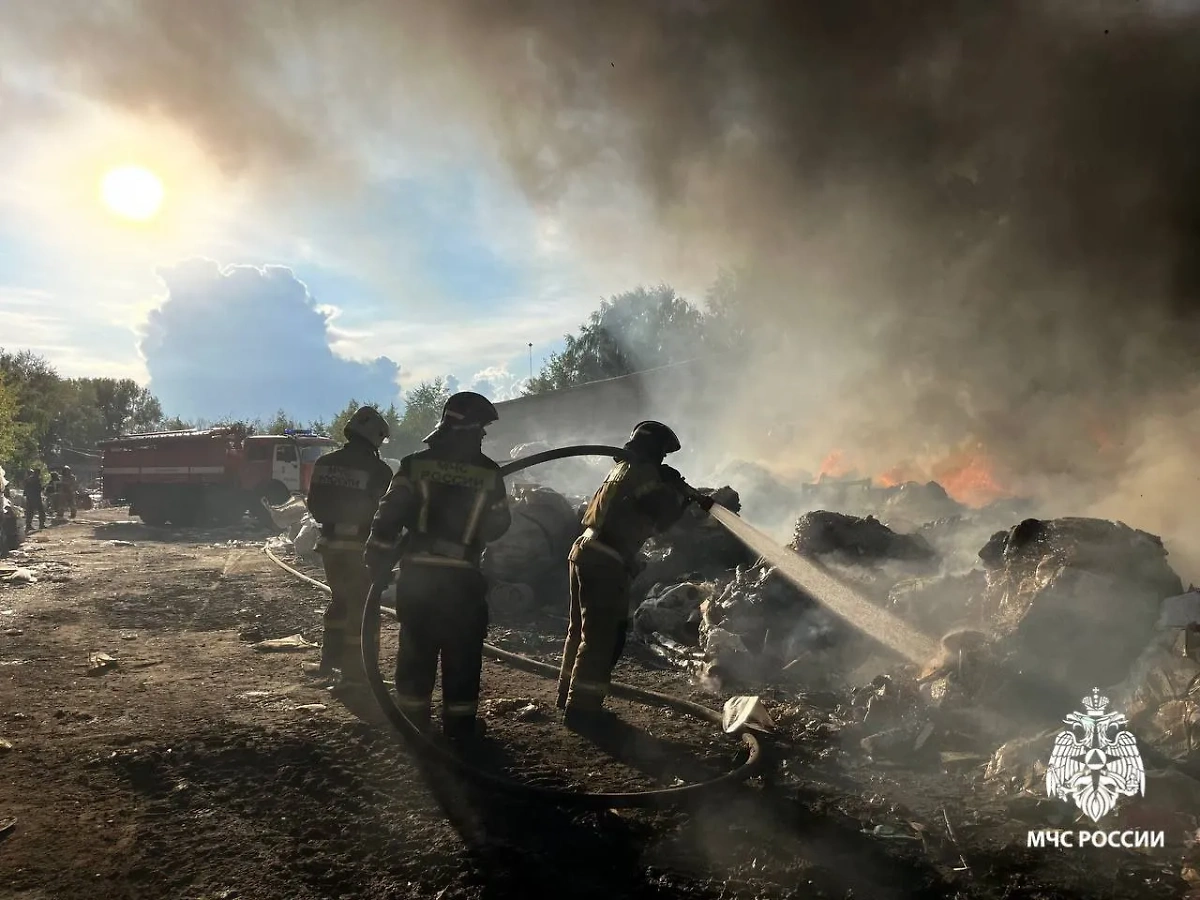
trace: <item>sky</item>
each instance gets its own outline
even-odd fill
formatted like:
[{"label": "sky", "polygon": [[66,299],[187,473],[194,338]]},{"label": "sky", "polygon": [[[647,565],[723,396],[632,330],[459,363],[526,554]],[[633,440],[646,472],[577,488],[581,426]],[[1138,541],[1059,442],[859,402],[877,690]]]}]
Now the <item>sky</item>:
[{"label": "sky", "polygon": [[[605,296],[668,276],[654,265],[603,264],[562,234],[556,211],[532,200],[486,142],[463,138],[453,114],[426,105],[390,122],[369,121],[354,103],[314,99],[311,49],[298,42],[275,53],[268,79],[279,105],[336,133],[336,152],[299,160],[280,154],[232,163],[226,154],[258,137],[234,111],[215,124],[197,116],[196,106],[220,101],[219,86],[164,92],[151,103],[133,102],[91,74],[53,65],[55,43],[81,8],[66,2],[27,20],[11,7],[0,19],[11,45],[0,52],[0,211],[0,347],[45,355],[63,376],[130,377],[151,388],[169,414],[191,419],[270,416],[279,407],[302,419],[328,418],[353,398],[369,402],[395,402],[420,381],[441,376],[500,401],[518,395],[531,368],[536,372]],[[147,222],[124,218],[101,198],[104,175],[124,166],[140,166],[161,180],[162,206]],[[96,29],[114,29],[123,14],[153,17],[155,3],[114,3],[90,5]],[[160,42],[182,41],[187,22],[167,21]],[[132,53],[155,54],[154,46],[136,45]]]}]

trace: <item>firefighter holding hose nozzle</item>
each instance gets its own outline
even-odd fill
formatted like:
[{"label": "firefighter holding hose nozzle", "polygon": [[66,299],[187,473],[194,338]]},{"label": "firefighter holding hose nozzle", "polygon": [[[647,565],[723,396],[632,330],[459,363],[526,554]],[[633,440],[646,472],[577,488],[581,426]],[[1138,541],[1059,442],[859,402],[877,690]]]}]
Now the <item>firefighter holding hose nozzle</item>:
[{"label": "firefighter holding hose nozzle", "polygon": [[322,528],[317,546],[331,591],[331,601],[324,612],[321,658],[315,674],[324,678],[332,677],[338,669],[341,673],[341,687],[350,690],[365,685],[361,662],[360,627],[363,609],[370,587],[370,574],[363,561],[363,551],[375,512],[392,479],[392,470],[380,457],[380,447],[389,435],[389,426],[380,413],[372,407],[364,406],[355,412],[342,431],[347,441],[344,446],[317,459],[314,464],[307,501],[310,513]]},{"label": "firefighter holding hose nozzle", "polygon": [[395,678],[397,702],[407,719],[421,730],[429,728],[432,696],[440,654],[443,692],[442,717],[443,735],[456,743],[478,735],[477,715],[484,643],[488,624],[487,585],[479,563],[485,545],[503,536],[511,524],[506,488],[497,464],[481,452],[485,428],[499,418],[495,407],[484,397],[474,392],[459,392],[446,401],[438,427],[423,440],[428,448],[405,457],[374,517],[364,559],[376,584],[387,583],[398,555],[400,564],[396,593],[396,610],[400,629]]},{"label": "firefighter holding hose nozzle", "polygon": [[631,583],[638,571],[640,549],[651,536],[665,531],[681,518],[689,503],[695,502],[707,512],[713,501],[688,486],[679,472],[663,463],[666,456],[681,449],[675,432],[661,422],[645,421],[636,425],[624,447],[631,459],[617,462],[590,502],[583,517],[584,533],[575,541],[569,556],[571,604],[569,625],[561,664],[557,703],[569,727],[585,728],[602,727],[612,719],[602,706],[610,685],[612,671],[623,652],[628,621]]}]

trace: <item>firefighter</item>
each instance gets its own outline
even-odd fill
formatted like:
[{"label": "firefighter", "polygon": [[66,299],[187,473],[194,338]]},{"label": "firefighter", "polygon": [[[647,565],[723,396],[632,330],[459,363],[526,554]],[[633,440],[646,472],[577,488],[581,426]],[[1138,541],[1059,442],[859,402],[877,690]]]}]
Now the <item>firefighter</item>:
[{"label": "firefighter", "polygon": [[679,472],[663,463],[666,456],[681,449],[678,438],[669,427],[653,420],[637,424],[624,448],[631,456],[630,462],[619,461],[590,501],[583,518],[584,532],[573,545],[569,557],[571,603],[569,624],[560,670],[557,706],[565,711],[564,719],[570,727],[600,725],[611,719],[602,706],[610,687],[611,673],[623,651],[628,621],[631,582],[638,572],[642,545],[654,534],[668,530],[683,514],[691,501],[708,511],[713,499],[699,495],[685,483]]},{"label": "firefighter", "polygon": [[53,523],[61,523],[65,521],[65,501],[63,497],[63,488],[59,471],[51,471],[45,490],[45,499],[49,506]]},{"label": "firefighter", "polygon": [[68,465],[64,465],[61,470],[61,479],[62,485],[61,489],[65,502],[65,507],[69,509],[70,518],[75,520],[77,510],[76,506],[77,500],[76,496],[78,489],[78,482],[72,471]]},{"label": "firefighter", "polygon": [[485,579],[478,566],[484,545],[503,536],[511,522],[506,489],[497,464],[481,452],[485,428],[499,418],[493,403],[475,392],[460,392],[446,400],[438,427],[423,440],[427,448],[404,458],[375,516],[364,557],[376,583],[385,583],[398,556],[401,568],[395,592],[400,632],[395,678],[398,701],[407,718],[421,729],[428,729],[439,655],[441,659],[443,736],[457,742],[478,735],[477,714],[483,648],[488,622]]},{"label": "firefighter", "polygon": [[322,559],[327,582],[331,589],[331,600],[324,614],[321,659],[315,673],[327,679],[340,669],[342,684],[347,687],[364,684],[360,644],[362,614],[370,585],[370,575],[363,563],[363,550],[374,514],[391,480],[392,470],[380,457],[379,448],[389,435],[389,425],[376,409],[365,406],[355,412],[342,431],[347,441],[341,448],[318,458],[314,464],[307,501],[310,513],[321,526],[321,534],[316,548]]},{"label": "firefighter", "polygon": [[40,473],[31,467],[27,472],[23,484],[23,489],[25,497],[25,519],[27,531],[31,529],[35,513],[39,523],[39,529],[45,529],[46,511],[43,496],[43,486]]}]

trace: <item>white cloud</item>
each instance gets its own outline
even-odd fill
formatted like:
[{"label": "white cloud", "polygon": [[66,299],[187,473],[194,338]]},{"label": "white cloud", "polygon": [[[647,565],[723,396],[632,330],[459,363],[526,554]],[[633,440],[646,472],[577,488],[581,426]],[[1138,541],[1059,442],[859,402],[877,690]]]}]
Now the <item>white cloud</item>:
[{"label": "white cloud", "polygon": [[506,366],[493,366],[476,372],[462,389],[476,391],[494,401],[508,400],[521,396],[523,389],[528,382],[528,378],[516,375],[509,371]]},{"label": "white cloud", "polygon": [[328,316],[321,312],[307,287],[285,267],[220,266],[211,260],[197,259],[164,269],[160,273],[169,294],[161,307],[150,314],[141,347],[151,377],[150,386],[169,412],[189,417],[229,415],[251,417],[267,415],[280,408],[303,419],[331,416],[350,399],[387,402],[397,397],[397,364],[383,356],[362,363],[339,357],[329,345]]}]

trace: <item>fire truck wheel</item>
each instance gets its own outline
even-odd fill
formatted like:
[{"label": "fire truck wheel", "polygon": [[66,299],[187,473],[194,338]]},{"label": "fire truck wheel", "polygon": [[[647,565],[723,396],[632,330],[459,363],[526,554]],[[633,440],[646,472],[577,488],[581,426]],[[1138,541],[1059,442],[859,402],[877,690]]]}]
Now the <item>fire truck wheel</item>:
[{"label": "fire truck wheel", "polygon": [[271,505],[278,506],[285,504],[290,500],[292,495],[290,490],[281,482],[277,480],[272,480],[264,485],[259,491],[259,495],[267,500]]}]

